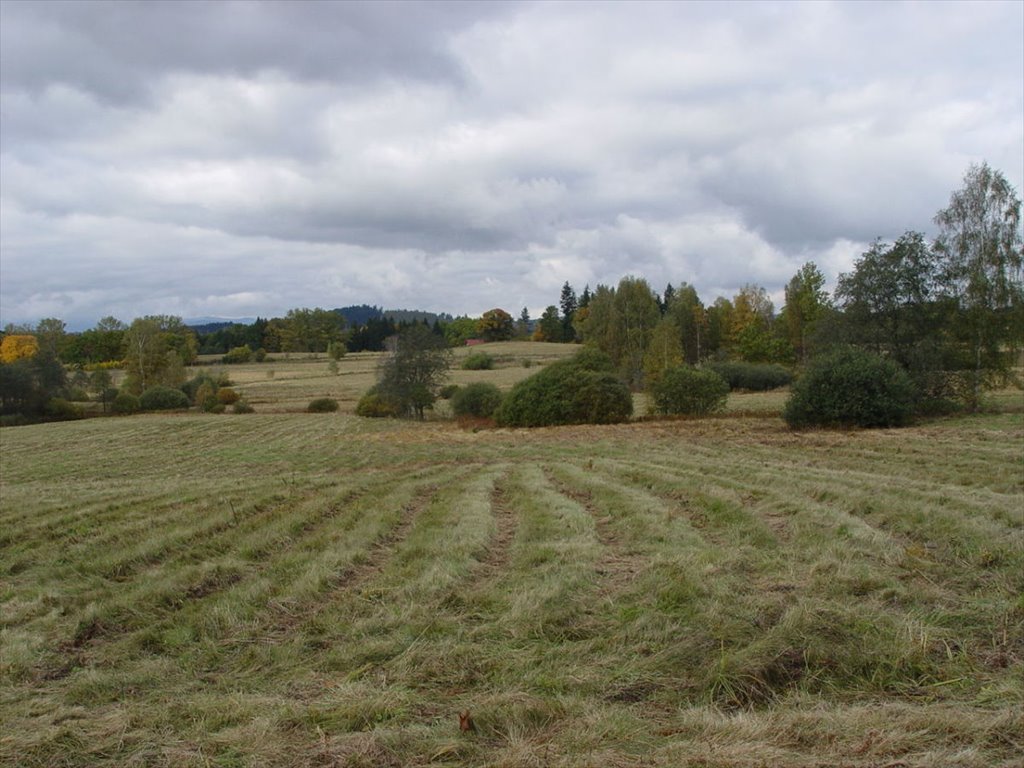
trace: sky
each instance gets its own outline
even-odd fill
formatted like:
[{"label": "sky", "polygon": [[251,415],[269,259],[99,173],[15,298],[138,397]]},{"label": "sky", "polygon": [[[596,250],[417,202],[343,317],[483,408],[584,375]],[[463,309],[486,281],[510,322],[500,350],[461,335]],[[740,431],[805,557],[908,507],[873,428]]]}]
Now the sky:
[{"label": "sky", "polygon": [[0,4],[0,325],[60,317],[75,331],[111,314],[125,321],[148,314],[230,318],[283,316],[290,308],[366,304],[476,316],[493,307],[537,317],[568,282],[578,291],[630,275],[646,277],[654,289],[690,282],[707,304],[749,283],[766,287],[780,310],[783,287],[804,262],[813,261],[832,284],[876,238],[892,240],[909,229],[934,234],[933,215],[947,204],[971,163],[986,161],[1021,191],[1024,174],[1024,2],[713,2],[125,2],[3,0]]}]

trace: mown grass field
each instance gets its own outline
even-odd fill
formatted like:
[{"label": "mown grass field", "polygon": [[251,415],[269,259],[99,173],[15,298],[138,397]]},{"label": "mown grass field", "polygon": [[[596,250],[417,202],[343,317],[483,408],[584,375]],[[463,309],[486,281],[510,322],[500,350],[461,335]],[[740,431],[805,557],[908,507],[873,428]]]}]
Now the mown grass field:
[{"label": "mown grass field", "polygon": [[[1024,747],[1024,418],[1019,412],[942,420],[903,430],[793,433],[771,414],[780,396],[736,397],[731,417],[599,427],[473,431],[442,420],[414,423],[297,412],[313,397],[330,394],[350,404],[373,379],[373,360],[349,356],[335,377],[322,361],[288,361],[230,370],[257,414],[137,416],[4,429],[0,441],[0,764],[15,766],[490,766],[1020,766]],[[458,380],[513,379],[531,373],[515,360],[492,372],[456,372]],[[457,713],[469,709],[477,730],[461,733]]]}]

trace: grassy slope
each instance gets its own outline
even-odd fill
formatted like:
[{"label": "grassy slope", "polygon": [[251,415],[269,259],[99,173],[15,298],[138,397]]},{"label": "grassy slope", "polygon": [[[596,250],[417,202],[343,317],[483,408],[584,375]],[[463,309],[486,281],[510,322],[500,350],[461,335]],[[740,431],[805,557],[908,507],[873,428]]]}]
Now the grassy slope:
[{"label": "grassy slope", "polygon": [[[0,527],[0,763],[7,765],[338,765],[991,766],[1019,764],[1024,653],[1024,489],[1021,457],[1024,429],[1020,414],[953,420],[901,431],[791,434],[772,418],[649,423],[597,428],[468,432],[444,423],[366,422],[345,415],[258,414],[243,417],[179,415],[45,425],[3,430]],[[456,712],[470,709],[477,732],[460,734]]]}]

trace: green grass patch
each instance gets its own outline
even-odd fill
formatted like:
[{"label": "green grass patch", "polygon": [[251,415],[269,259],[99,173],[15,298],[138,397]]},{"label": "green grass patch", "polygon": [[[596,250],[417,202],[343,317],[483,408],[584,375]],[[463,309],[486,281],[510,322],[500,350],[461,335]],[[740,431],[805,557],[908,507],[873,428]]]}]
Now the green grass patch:
[{"label": "green grass patch", "polygon": [[[244,364],[231,369],[238,391],[269,406],[242,420],[182,414],[87,420],[3,430],[0,454],[0,764],[26,766],[499,766],[919,765],[1012,766],[1021,754],[1024,659],[1023,419],[1018,412],[959,416],[901,430],[791,433],[777,416],[781,394],[731,395],[728,415],[713,419],[471,432],[440,421],[363,420],[348,415],[344,390],[320,388],[324,360],[276,360],[274,380]],[[474,373],[507,390],[531,344],[492,346],[496,369]],[[371,360],[349,355],[329,381],[372,377]],[[300,412],[314,396],[338,396],[342,412],[325,419]],[[476,729],[460,732],[458,713],[469,710]]]}]

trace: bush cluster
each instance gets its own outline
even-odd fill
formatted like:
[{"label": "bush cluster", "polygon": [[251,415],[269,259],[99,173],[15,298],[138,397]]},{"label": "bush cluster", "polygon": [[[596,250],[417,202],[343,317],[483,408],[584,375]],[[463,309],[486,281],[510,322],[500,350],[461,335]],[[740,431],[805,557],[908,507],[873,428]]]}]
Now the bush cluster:
[{"label": "bush cluster", "polygon": [[709,369],[697,369],[685,364],[667,369],[649,388],[649,410],[653,413],[664,415],[690,415],[701,416],[711,414],[724,408],[729,392],[729,385],[718,373]]},{"label": "bush cluster", "polygon": [[120,415],[128,415],[138,413],[141,409],[139,398],[131,393],[122,391],[115,396],[111,404],[111,409],[113,413]]},{"label": "bush cluster", "polygon": [[182,385],[181,389],[193,404],[202,406],[202,400],[209,396],[215,396],[220,388],[232,386],[232,382],[226,373],[222,372],[213,373],[204,370]]},{"label": "bush cluster", "polygon": [[487,352],[483,351],[478,351],[472,353],[465,358],[461,367],[465,370],[489,370],[493,369],[495,361],[493,356]]},{"label": "bush cluster", "polygon": [[233,348],[221,358],[222,363],[227,364],[241,364],[250,362],[253,356],[252,349],[247,345]]},{"label": "bush cluster", "polygon": [[786,367],[776,364],[765,364],[736,361],[711,363],[706,366],[724,379],[731,390],[767,391],[789,385],[793,379],[792,373]]},{"label": "bush cluster", "polygon": [[241,398],[237,391],[229,387],[221,387],[216,394],[216,398],[218,402],[224,405],[231,405],[237,402]]},{"label": "bush cluster", "polygon": [[585,348],[571,359],[557,362],[515,385],[502,402],[495,414],[497,422],[504,426],[525,427],[593,423],[616,423],[628,420],[633,412],[632,396],[628,388],[611,373],[612,365],[610,358],[596,350]]},{"label": "bush cluster", "polygon": [[474,382],[458,389],[451,398],[452,412],[457,417],[491,418],[502,403],[502,395],[499,389],[493,384],[482,382]]},{"label": "bush cluster", "polygon": [[853,347],[838,349],[812,362],[802,377],[797,380],[782,415],[790,427],[824,426],[837,427],[881,427],[900,426],[909,422],[914,414],[916,391],[910,376],[896,362]]},{"label": "bush cluster", "polygon": [[139,398],[140,410],[147,411],[186,409],[190,406],[189,398],[182,390],[161,385],[157,385],[144,391]]},{"label": "bush cluster", "polygon": [[390,418],[399,417],[401,410],[399,405],[385,397],[380,393],[377,386],[372,386],[358,401],[355,412],[359,416],[369,418]]},{"label": "bush cluster", "polygon": [[312,413],[324,413],[335,412],[339,409],[339,405],[336,399],[327,397],[323,397],[312,400],[307,407],[307,412]]},{"label": "bush cluster", "polygon": [[72,420],[84,418],[85,414],[83,408],[68,400],[63,398],[52,398],[45,404],[44,413],[47,419],[60,421],[67,420]]}]

